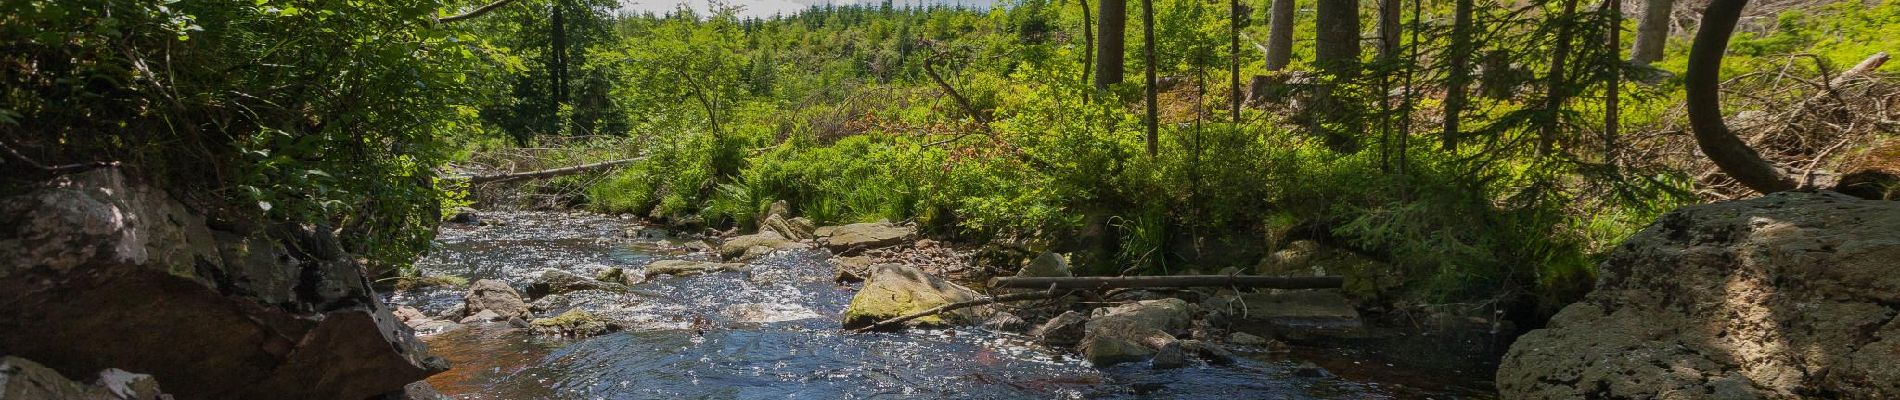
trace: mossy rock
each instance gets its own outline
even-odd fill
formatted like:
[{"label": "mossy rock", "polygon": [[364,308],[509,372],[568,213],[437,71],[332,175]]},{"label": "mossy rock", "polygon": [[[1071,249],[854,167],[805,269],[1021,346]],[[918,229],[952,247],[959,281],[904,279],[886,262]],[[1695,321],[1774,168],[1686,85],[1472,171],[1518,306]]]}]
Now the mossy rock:
[{"label": "mossy rock", "polygon": [[[872,271],[861,290],[853,297],[843,316],[844,329],[854,329],[869,326],[881,321],[926,310],[947,304],[978,299],[981,295],[972,290],[955,284],[912,267],[894,264],[880,264],[871,267]],[[991,310],[985,307],[971,307],[906,321],[906,326],[940,326],[956,324],[971,324],[979,322],[989,315]]]},{"label": "mossy rock", "polygon": [[580,309],[573,309],[554,317],[536,319],[530,323],[530,327],[537,333],[575,337],[588,337],[621,330],[618,325],[604,320],[593,314]]}]

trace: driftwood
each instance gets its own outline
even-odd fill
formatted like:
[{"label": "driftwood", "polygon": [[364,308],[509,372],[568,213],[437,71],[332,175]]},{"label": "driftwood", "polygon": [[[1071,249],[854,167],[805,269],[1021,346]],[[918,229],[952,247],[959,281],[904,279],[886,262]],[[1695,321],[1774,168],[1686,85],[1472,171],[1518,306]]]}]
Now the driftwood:
[{"label": "driftwood", "polygon": [[877,322],[871,325],[862,327],[852,330],[853,333],[862,333],[895,327],[907,321],[965,308],[980,306],[1003,302],[1052,299],[1067,295],[1069,291],[1057,291],[1052,289],[1045,291],[1017,293],[995,296],[988,296],[974,300],[947,304],[906,315]]},{"label": "driftwood", "polygon": [[1032,288],[1089,289],[1095,290],[1121,288],[1219,287],[1263,288],[1284,289],[1316,289],[1341,288],[1345,278],[1336,276],[1294,277],[1229,275],[1187,275],[1183,276],[1133,276],[1111,277],[1003,277],[993,278],[988,282],[991,288]]},{"label": "driftwood", "polygon": [[488,175],[472,176],[464,178],[471,184],[477,184],[494,183],[525,179],[538,179],[597,171],[646,159],[644,156],[575,166],[534,171]]}]

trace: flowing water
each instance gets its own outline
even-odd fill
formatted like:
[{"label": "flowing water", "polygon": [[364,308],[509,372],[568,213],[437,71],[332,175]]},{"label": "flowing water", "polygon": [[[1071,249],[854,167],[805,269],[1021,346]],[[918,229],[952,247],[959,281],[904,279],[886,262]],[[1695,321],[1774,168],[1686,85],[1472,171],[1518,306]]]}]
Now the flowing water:
[{"label": "flowing water", "polygon": [[[538,315],[552,315],[568,308],[582,308],[623,325],[627,330],[581,340],[536,335],[498,323],[424,336],[432,351],[452,362],[455,368],[429,380],[445,394],[468,399],[890,398],[1108,398],[1263,399],[1416,397],[1416,393],[1393,384],[1328,377],[1296,376],[1298,362],[1245,348],[1232,349],[1246,357],[1234,365],[1155,370],[1140,362],[1096,369],[1065,351],[1039,346],[1020,335],[969,328],[866,334],[844,333],[838,319],[856,288],[832,283],[833,271],[820,251],[783,251],[751,263],[748,271],[680,278],[662,277],[634,285],[626,292],[587,291],[569,295]],[[543,268],[563,269],[586,277],[613,266],[636,272],[645,264],[659,259],[706,259],[710,255],[660,231],[610,217],[585,214],[525,212],[483,214],[492,226],[444,226],[434,252],[417,263],[426,275],[452,275],[473,279],[501,279],[523,288]],[[396,293],[387,300],[436,315],[459,305],[461,292],[443,287]]]}]

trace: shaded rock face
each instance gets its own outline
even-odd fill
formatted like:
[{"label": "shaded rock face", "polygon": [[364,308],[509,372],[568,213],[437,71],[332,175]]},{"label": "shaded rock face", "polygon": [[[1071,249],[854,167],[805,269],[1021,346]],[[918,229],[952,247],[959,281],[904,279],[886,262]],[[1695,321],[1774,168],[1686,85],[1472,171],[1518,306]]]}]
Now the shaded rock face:
[{"label": "shaded rock face", "polygon": [[1029,335],[1046,345],[1055,346],[1072,346],[1080,343],[1085,332],[1085,325],[1088,320],[1088,316],[1080,312],[1071,310],[1063,313],[1049,320],[1030,331]]},{"label": "shaded rock face", "polygon": [[1620,246],[1601,266],[1595,292],[1557,314],[1545,329],[1531,331],[1512,345],[1498,372],[1497,382],[1504,398],[1900,398],[1900,391],[1900,285],[1900,203],[1862,200],[1835,193],[1777,193],[1754,199],[1687,207],[1670,213]]},{"label": "shaded rock face", "polygon": [[528,298],[537,299],[550,295],[561,294],[585,290],[625,290],[624,286],[616,283],[610,283],[584,277],[565,271],[557,269],[545,269],[527,287]]},{"label": "shaded rock face", "polygon": [[[876,322],[922,311],[946,304],[975,300],[981,297],[977,292],[924,272],[914,267],[895,264],[880,264],[874,266],[862,289],[855,294],[844,313],[843,322],[844,329],[854,329],[875,324]],[[989,307],[980,306],[960,309],[906,321],[907,326],[935,326],[979,323],[994,312]]]},{"label": "shaded rock face", "polygon": [[88,384],[69,380],[56,371],[29,360],[9,356],[0,358],[0,399],[47,400],[171,400],[172,396],[162,393],[158,384],[150,375],[136,374],[113,368],[98,372],[96,380]]},{"label": "shaded rock face", "polygon": [[914,241],[917,235],[915,227],[897,225],[887,222],[877,222],[875,223],[864,223],[818,228],[815,233],[824,247],[838,254],[844,255],[855,254],[864,250],[893,246]]},{"label": "shaded rock face", "polygon": [[359,266],[323,228],[281,226],[265,229],[213,229],[201,216],[157,189],[129,183],[113,168],[62,177],[28,193],[0,198],[0,259],[9,261],[0,267],[0,348],[74,377],[112,367],[153,374],[181,398],[363,398],[391,391],[445,369],[374,296]]}]

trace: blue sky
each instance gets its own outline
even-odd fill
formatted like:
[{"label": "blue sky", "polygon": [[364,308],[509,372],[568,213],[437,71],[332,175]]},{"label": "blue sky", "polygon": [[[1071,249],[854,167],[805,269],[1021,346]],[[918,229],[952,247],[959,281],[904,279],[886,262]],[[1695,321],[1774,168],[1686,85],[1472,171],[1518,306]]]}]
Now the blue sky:
[{"label": "blue sky", "polygon": [[[813,5],[821,5],[828,3],[839,5],[864,4],[878,4],[883,0],[724,0],[719,3],[741,7],[740,15],[754,17],[767,17],[781,13],[789,15]],[[683,4],[699,11],[707,10],[709,0],[622,0],[622,9],[626,11],[663,13],[674,9],[679,5]],[[986,8],[996,0],[892,0],[893,4],[904,5],[929,4],[959,4],[967,6]]]}]

